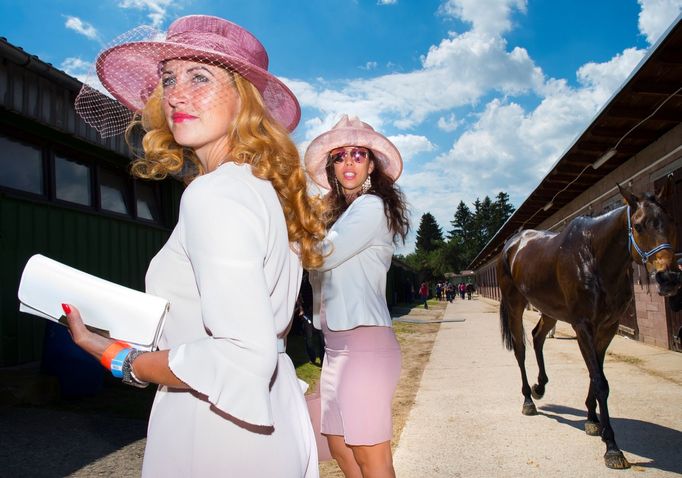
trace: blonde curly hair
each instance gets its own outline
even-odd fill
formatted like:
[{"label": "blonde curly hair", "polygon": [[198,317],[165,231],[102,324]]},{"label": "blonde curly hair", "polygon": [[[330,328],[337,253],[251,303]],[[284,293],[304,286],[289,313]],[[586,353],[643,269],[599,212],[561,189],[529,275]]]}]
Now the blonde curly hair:
[{"label": "blonde curly hair", "polygon": [[[271,118],[264,105],[261,94],[256,87],[237,73],[231,71],[235,87],[241,100],[241,107],[229,138],[231,160],[237,163],[250,164],[254,176],[270,181],[276,191],[286,219],[289,242],[296,244],[304,268],[309,269],[319,268],[324,261],[319,246],[325,234],[325,226],[322,220],[323,207],[320,198],[308,196],[306,178],[297,149],[285,128]],[[143,154],[134,160],[131,166],[132,174],[140,178],[160,180],[170,175],[181,175],[186,184],[205,172],[194,152],[177,144],[167,124],[162,107],[162,89],[160,85],[150,97],[141,113],[129,126],[126,132],[126,139],[133,150],[134,138],[141,125],[144,132],[142,140]]]}]

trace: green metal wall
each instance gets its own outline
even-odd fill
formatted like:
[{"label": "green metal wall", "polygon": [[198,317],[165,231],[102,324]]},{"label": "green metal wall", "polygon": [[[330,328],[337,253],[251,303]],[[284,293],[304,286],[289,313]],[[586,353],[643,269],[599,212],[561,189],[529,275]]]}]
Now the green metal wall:
[{"label": "green metal wall", "polygon": [[[17,290],[21,273],[26,262],[31,255],[39,253],[79,269],[117,283],[140,290],[144,290],[144,278],[148,263],[165,242],[171,230],[151,225],[58,206],[48,203],[36,203],[0,194],[0,367],[20,364],[40,359],[42,350],[45,320],[18,312]],[[175,205],[171,214],[175,217]]]}]

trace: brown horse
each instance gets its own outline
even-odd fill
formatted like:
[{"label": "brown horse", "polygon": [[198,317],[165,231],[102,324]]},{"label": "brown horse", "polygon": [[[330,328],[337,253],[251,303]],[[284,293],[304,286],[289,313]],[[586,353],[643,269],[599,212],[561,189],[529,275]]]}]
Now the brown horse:
[{"label": "brown horse", "polygon": [[[609,468],[629,468],[629,464],[618,447],[610,424],[607,403],[609,386],[603,371],[603,363],[606,350],[618,328],[619,320],[633,299],[631,272],[631,260],[646,264],[651,262],[657,271],[657,281],[661,295],[673,295],[679,285],[666,283],[674,257],[675,229],[672,220],[660,204],[669,187],[655,195],[647,193],[641,198],[618,186],[627,204],[615,210],[595,218],[579,217],[571,221],[560,233],[525,229],[508,240],[498,261],[497,274],[502,296],[500,307],[502,341],[508,350],[513,349],[521,372],[524,401],[522,412],[527,415],[538,414],[530,393],[537,399],[543,396],[548,382],[542,350],[546,335],[559,320],[571,324],[576,334],[579,347],[589,371],[590,383],[586,401],[587,415],[585,430],[588,435],[601,435],[606,445],[605,462]],[[530,388],[525,369],[525,348],[522,315],[528,302],[541,312],[540,320],[532,331],[533,344],[539,368],[538,383]],[[598,402],[600,415],[595,412]]]}]

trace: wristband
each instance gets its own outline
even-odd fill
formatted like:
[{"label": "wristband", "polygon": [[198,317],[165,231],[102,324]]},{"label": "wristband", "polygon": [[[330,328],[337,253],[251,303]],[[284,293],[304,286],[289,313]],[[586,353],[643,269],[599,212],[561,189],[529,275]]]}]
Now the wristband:
[{"label": "wristband", "polygon": [[110,369],[113,376],[117,378],[123,378],[123,370],[122,370],[124,359],[135,349],[131,348],[126,348],[119,351],[116,355],[111,361],[111,365]]},{"label": "wristband", "polygon": [[108,346],[105,350],[100,358],[100,362],[107,370],[111,370],[111,362],[114,357],[122,350],[131,346],[125,342],[117,341]]}]

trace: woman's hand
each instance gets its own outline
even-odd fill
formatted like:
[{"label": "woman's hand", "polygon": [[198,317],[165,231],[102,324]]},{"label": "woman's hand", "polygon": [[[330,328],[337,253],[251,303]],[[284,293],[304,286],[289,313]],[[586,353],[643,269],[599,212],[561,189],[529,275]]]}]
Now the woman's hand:
[{"label": "woman's hand", "polygon": [[99,361],[105,350],[116,341],[101,336],[87,329],[83,321],[77,308],[70,304],[61,304],[67,319],[67,325],[74,343],[90,354]]},{"label": "woman's hand", "polygon": [[[187,385],[175,376],[168,366],[168,350],[145,353],[137,357],[133,363],[134,373],[137,378],[146,382],[151,382],[179,389],[190,389]],[[67,319],[68,329],[75,343],[99,361],[107,348],[116,341],[103,337],[89,330],[83,322],[77,308],[70,304],[61,304]]]}]

